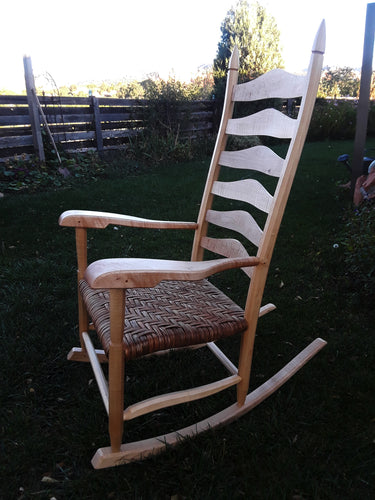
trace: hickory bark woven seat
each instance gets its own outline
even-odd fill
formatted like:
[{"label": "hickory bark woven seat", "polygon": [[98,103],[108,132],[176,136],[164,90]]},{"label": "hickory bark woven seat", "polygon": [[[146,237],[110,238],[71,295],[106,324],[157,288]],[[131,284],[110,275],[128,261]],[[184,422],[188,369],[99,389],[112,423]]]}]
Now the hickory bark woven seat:
[{"label": "hickory bark woven seat", "polygon": [[[157,351],[183,347],[209,342],[243,332],[247,326],[243,310],[207,280],[191,281],[165,281],[152,288],[135,288],[128,291],[125,304],[125,323],[123,341],[124,356],[126,361],[140,357]],[[93,290],[83,279],[79,285],[80,290],[90,316],[102,343],[104,351],[109,355],[110,343],[110,329],[109,294],[107,290]]]},{"label": "hickory bark woven seat", "polygon": [[[253,351],[258,318],[274,309],[274,304],[261,305],[264,288],[277,235],[307,133],[319,83],[325,46],[325,25],[323,20],[315,39],[307,75],[293,75],[283,70],[273,70],[249,82],[238,84],[239,55],[236,47],[230,59],[223,113],[203,195],[197,222],[166,221],[152,220],[104,212],[69,210],[60,215],[59,225],[75,228],[78,266],[78,299],[80,346],[72,349],[67,358],[73,361],[90,361],[109,420],[110,446],[98,449],[92,460],[93,467],[102,468],[141,459],[164,450],[182,439],[235,420],[249,411],[280,387],[326,344],[322,339],[316,339],[265,383],[248,394]],[[125,374],[126,364],[135,359],[176,349],[208,347],[229,373],[227,377],[201,386],[155,396],[124,408]],[[191,230],[195,232],[190,261],[131,258],[103,259],[87,264],[87,229],[103,229],[112,224],[119,226],[160,229]],[[233,386],[237,394],[233,404],[218,413],[182,429],[144,440],[122,444],[124,421],[171,406],[201,399]],[[214,274],[237,268],[243,269],[250,282],[242,309],[207,279]],[[278,109],[266,107],[247,116],[236,118],[239,105],[255,101],[290,99],[296,97],[302,98],[297,118],[288,116]],[[260,144],[237,150],[227,147],[228,137],[267,136],[290,140],[285,157],[280,156],[268,146]],[[241,336],[238,368],[215,343],[218,339]],[[270,193],[260,182],[270,176],[278,179],[274,192]],[[229,169],[236,177],[234,181],[223,180],[220,173]],[[101,349],[95,348],[92,339],[94,329],[102,345]],[[108,362],[108,380],[100,366]],[[265,215],[265,224],[257,223],[261,212]],[[220,237],[215,236],[215,227],[220,227]]]}]

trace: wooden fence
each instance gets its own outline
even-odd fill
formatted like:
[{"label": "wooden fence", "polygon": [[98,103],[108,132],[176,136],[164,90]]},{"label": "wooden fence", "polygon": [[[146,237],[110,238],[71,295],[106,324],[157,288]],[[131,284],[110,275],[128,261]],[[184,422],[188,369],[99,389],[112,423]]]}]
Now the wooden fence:
[{"label": "wooden fence", "polygon": [[[88,98],[37,96],[40,103],[39,116],[40,129],[46,128],[46,121],[55,143],[60,145],[62,149],[70,151],[77,151],[89,149],[95,149],[99,152],[111,148],[125,148],[130,138],[144,130],[149,102],[144,100],[135,100],[108,98],[86,97]],[[35,152],[35,146],[27,96],[0,96],[0,160],[22,154],[31,154]],[[187,137],[194,137],[211,132],[213,127],[215,101],[194,101],[180,106],[178,113],[178,120],[181,125],[179,133]],[[48,143],[48,134],[45,139]]]}]

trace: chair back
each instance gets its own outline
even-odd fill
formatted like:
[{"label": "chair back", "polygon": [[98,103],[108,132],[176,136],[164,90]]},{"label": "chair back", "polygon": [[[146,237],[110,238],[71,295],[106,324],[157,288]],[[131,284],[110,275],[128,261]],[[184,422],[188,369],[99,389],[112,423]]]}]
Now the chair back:
[{"label": "chair back", "polygon": [[[239,55],[237,47],[233,51],[229,66],[223,112],[216,143],[209,171],[198,219],[198,226],[193,245],[192,260],[202,260],[205,250],[225,257],[243,257],[256,254],[261,260],[262,265],[244,270],[250,277],[257,275],[258,287],[265,281],[276,238],[306,137],[319,85],[325,47],[325,24],[323,20],[317,33],[313,46],[309,67],[306,75],[295,75],[280,69],[275,69],[249,82],[238,84]],[[285,155],[278,155],[269,145],[276,142],[273,138],[288,140]],[[285,101],[301,97],[299,106],[294,110],[297,116],[289,116],[285,111]],[[231,237],[220,237],[220,231],[212,231],[212,225],[231,230]],[[241,117],[241,106],[245,109],[256,105],[256,112]],[[239,149],[234,147],[236,143],[245,143],[250,140],[254,145]],[[268,187],[270,178],[276,178],[272,194]],[[261,144],[259,138],[265,136],[272,138],[265,141],[267,145]],[[224,198],[230,206],[222,210]],[[238,174],[231,173],[228,181],[228,169]],[[261,104],[265,105],[264,109],[258,110]],[[269,107],[270,101],[277,106]]]}]

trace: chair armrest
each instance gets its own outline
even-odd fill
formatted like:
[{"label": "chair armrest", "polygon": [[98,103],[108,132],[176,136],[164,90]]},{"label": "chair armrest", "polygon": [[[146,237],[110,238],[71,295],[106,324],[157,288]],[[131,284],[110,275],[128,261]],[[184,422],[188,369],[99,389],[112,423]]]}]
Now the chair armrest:
[{"label": "chair armrest", "polygon": [[260,259],[256,257],[247,257],[245,258],[225,258],[206,261],[182,261],[151,259],[124,258],[104,259],[96,261],[89,265],[85,272],[85,278],[89,285],[94,289],[103,288],[131,288],[154,287],[163,280],[171,280],[192,281],[206,278],[211,275],[224,270],[243,267],[256,266],[260,263]]},{"label": "chair armrest", "polygon": [[122,226],[147,228],[154,229],[196,229],[199,225],[194,222],[172,221],[163,221],[147,219],[125,215],[103,212],[79,210],[71,210],[63,212],[59,219],[59,224],[62,226],[71,227],[94,228],[102,229],[111,224]]}]

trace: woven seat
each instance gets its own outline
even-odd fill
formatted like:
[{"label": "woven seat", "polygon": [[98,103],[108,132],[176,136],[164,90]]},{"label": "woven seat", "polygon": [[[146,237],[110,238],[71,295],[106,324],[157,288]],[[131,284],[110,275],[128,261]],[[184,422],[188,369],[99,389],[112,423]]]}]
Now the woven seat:
[{"label": "woven seat", "polygon": [[[201,280],[192,282],[164,281],[152,288],[137,288],[128,290],[126,298],[125,321],[123,344],[124,353],[126,361],[162,350],[184,347],[210,342],[239,333],[245,330],[247,326],[243,310],[236,304],[207,280]],[[81,280],[79,286],[82,296],[106,354],[109,355],[110,341],[110,330],[109,295],[108,290],[98,289],[92,289],[85,280]]]},{"label": "woven seat", "polygon": [[[322,339],[317,338],[264,384],[249,393],[250,377],[258,319],[276,307],[271,303],[262,305],[263,295],[275,242],[301,154],[313,110],[321,73],[325,43],[325,26],[323,22],[316,36],[307,75],[294,75],[278,68],[245,83],[238,83],[239,53],[235,46],[229,63],[222,117],[196,222],[168,221],[86,210],[68,210],[59,217],[61,226],[75,227],[78,268],[78,300],[80,347],[74,347],[67,356],[70,361],[90,362],[108,415],[110,446],[98,449],[91,462],[95,468],[102,468],[142,459],[179,443],[181,439],[230,422],[245,414],[280,387],[326,344]],[[186,347],[207,348],[219,360],[228,372],[228,376],[196,387],[157,395],[124,407],[126,361],[149,355]],[[103,259],[88,263],[87,229],[103,230],[109,225],[166,230],[194,230],[194,238],[190,260],[171,260],[132,257]],[[218,413],[182,429],[146,440],[122,444],[124,422],[155,411],[208,397],[235,385],[236,391],[232,405]],[[243,309],[207,280],[213,275],[236,268],[245,274],[250,286],[243,288]],[[238,362],[236,367],[215,341],[240,334]],[[287,115],[288,106],[281,107],[280,103],[292,98],[299,98],[298,117]],[[289,143],[286,155],[281,157],[270,145],[275,145],[274,137]],[[189,369],[189,361],[185,365],[179,360],[179,373]],[[103,348],[95,348],[92,338],[98,336]],[[226,142],[230,136],[238,136],[229,149]],[[100,363],[108,363],[108,380]],[[154,356],[153,362],[163,362],[163,356]],[[256,136],[258,140],[245,142],[249,136]],[[257,142],[265,136],[271,137],[262,144]],[[268,180],[269,175],[277,180],[277,184]],[[208,362],[202,375],[211,367]],[[268,107],[273,101],[275,108]]]}]

